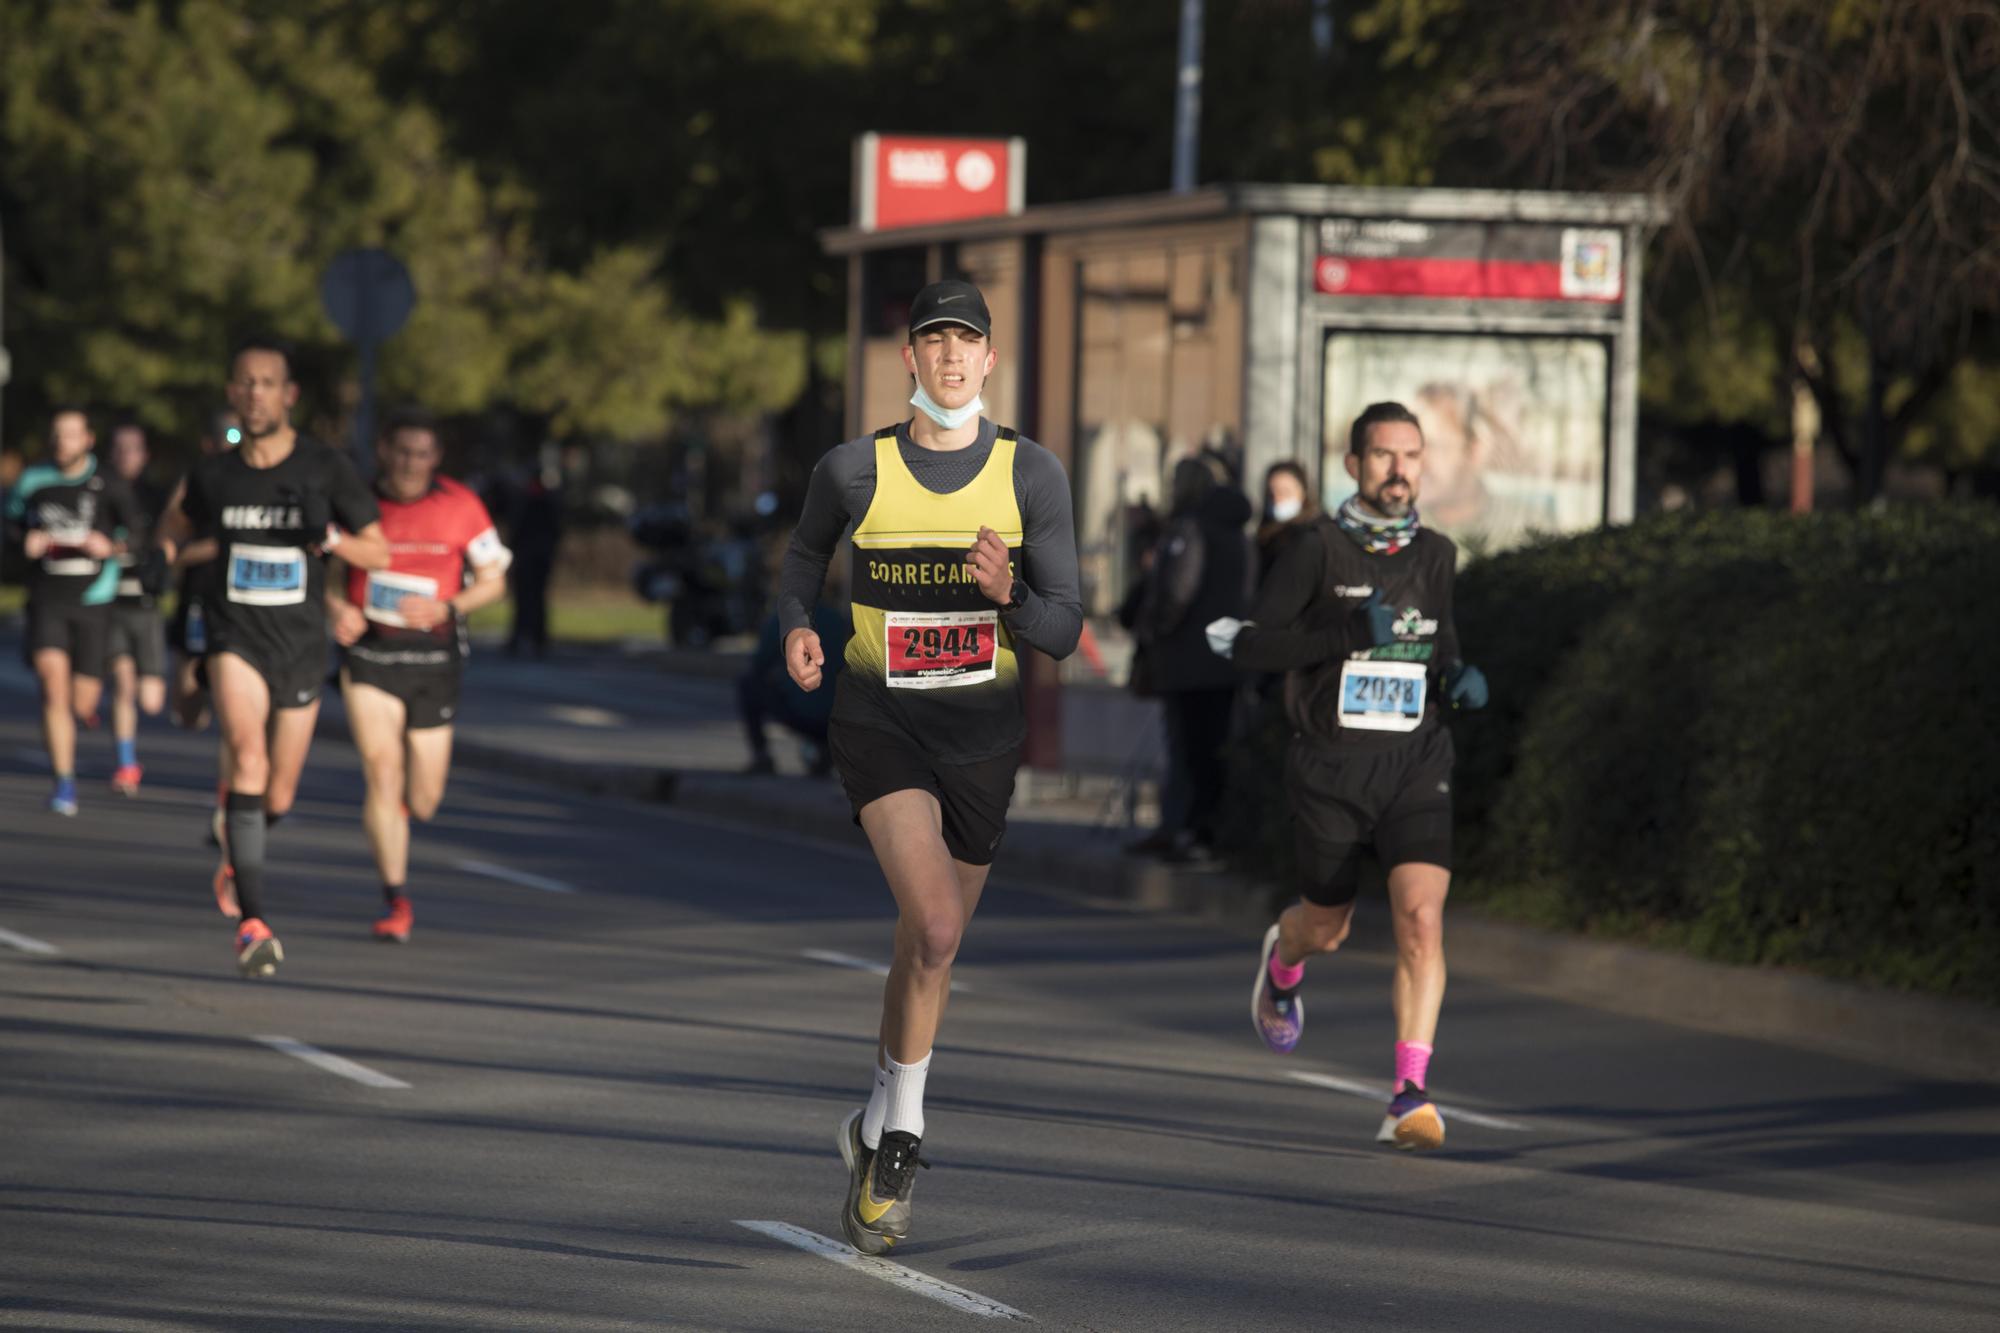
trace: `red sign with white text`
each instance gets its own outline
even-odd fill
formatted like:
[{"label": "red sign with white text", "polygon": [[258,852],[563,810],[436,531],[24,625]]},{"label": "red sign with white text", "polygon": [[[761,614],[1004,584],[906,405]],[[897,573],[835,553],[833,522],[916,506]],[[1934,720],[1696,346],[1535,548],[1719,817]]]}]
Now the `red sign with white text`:
[{"label": "red sign with white text", "polygon": [[964,139],[876,135],[861,135],[856,150],[856,224],[866,231],[1018,214],[1024,207],[1025,143],[1020,139]]}]

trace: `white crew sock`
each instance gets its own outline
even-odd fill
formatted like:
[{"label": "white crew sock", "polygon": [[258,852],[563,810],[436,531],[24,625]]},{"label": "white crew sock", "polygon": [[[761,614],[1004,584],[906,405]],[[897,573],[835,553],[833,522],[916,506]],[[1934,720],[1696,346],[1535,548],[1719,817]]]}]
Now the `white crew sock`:
[{"label": "white crew sock", "polygon": [[[878,1062],[873,1071],[873,1082],[871,1092],[862,1119],[860,1133],[864,1146],[872,1150],[878,1147],[889,1103],[888,1086],[889,1075]],[[878,1060],[887,1057],[878,1055]]]},{"label": "white crew sock", "polygon": [[883,1125],[883,1132],[906,1132],[920,1139],[924,1134],[923,1096],[931,1055],[928,1051],[921,1060],[912,1064],[901,1064],[885,1054],[887,1077],[887,1111]]}]

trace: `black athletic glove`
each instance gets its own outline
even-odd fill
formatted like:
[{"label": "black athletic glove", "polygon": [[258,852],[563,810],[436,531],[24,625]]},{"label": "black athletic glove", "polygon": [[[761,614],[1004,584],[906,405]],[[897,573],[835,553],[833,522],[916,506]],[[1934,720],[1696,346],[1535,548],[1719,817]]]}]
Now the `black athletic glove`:
[{"label": "black athletic glove", "polygon": [[300,504],[301,522],[307,544],[318,547],[324,544],[331,519],[330,499],[322,492],[307,489],[302,495]]},{"label": "black athletic glove", "polygon": [[147,551],[140,561],[137,570],[138,581],[142,591],[147,597],[156,597],[164,590],[168,582],[170,566],[164,551],[156,546]]}]

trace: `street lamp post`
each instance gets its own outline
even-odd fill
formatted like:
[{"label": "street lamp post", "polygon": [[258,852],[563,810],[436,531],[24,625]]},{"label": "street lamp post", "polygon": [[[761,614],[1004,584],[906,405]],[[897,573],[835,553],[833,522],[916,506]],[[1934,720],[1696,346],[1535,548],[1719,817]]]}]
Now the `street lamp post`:
[{"label": "street lamp post", "polygon": [[1182,0],[1175,108],[1172,191],[1183,194],[1194,190],[1196,182],[1202,72],[1203,0]]}]

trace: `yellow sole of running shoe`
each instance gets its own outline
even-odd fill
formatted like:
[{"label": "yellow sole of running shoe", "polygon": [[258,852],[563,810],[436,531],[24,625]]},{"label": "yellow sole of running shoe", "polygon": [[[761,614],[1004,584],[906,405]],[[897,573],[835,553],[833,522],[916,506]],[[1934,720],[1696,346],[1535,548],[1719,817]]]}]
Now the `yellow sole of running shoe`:
[{"label": "yellow sole of running shoe", "polygon": [[1386,1140],[1401,1151],[1430,1151],[1442,1146],[1445,1139],[1445,1128],[1441,1117],[1433,1106],[1425,1106],[1396,1122]]}]

